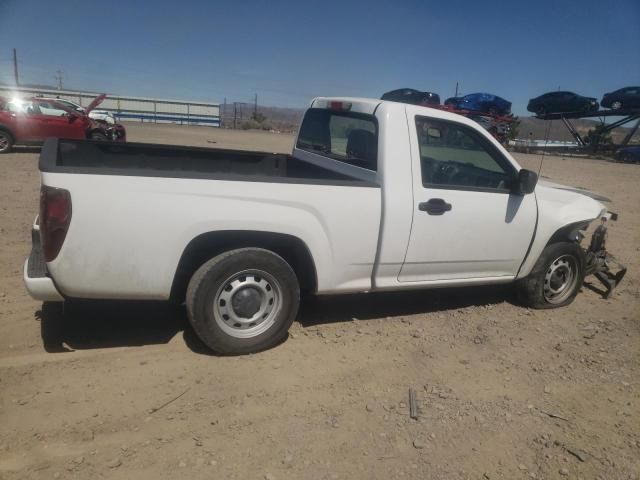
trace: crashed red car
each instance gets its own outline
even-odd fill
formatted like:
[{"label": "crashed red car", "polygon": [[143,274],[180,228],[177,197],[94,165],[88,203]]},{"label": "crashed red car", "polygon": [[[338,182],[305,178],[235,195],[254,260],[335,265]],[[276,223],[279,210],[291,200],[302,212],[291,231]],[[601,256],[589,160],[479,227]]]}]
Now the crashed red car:
[{"label": "crashed red car", "polygon": [[46,138],[52,137],[76,139],[85,139],[122,142],[126,141],[126,130],[121,124],[112,125],[89,118],[88,114],[100,104],[107,96],[103,94],[95,99],[82,113],[71,109],[54,99],[48,99],[35,97],[28,99],[7,99],[0,96],[0,153],[9,152],[14,145],[38,145],[43,143]]}]

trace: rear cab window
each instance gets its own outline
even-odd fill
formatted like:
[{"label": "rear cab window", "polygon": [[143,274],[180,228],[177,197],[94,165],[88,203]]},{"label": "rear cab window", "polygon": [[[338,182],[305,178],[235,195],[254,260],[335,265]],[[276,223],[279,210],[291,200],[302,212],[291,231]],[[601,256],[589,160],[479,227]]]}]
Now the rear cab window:
[{"label": "rear cab window", "polygon": [[307,111],[301,126],[296,145],[298,149],[321,155],[355,166],[376,172],[377,168],[378,125],[375,117],[371,115],[347,111],[339,111],[317,108],[312,108]]}]

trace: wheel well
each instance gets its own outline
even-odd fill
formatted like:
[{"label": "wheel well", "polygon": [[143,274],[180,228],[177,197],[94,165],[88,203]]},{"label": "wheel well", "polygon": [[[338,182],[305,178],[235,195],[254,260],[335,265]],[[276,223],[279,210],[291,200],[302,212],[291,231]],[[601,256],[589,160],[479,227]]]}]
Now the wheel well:
[{"label": "wheel well", "polygon": [[8,133],[11,138],[12,142],[15,143],[15,137],[9,128],[3,125],[0,125],[0,130],[4,131],[4,132]]},{"label": "wheel well", "polygon": [[190,241],[183,252],[174,276],[171,292],[171,300],[183,301],[189,281],[197,269],[208,260],[226,251],[249,247],[261,248],[272,251],[280,256],[292,267],[299,281],[301,290],[315,292],[317,288],[317,278],[315,266],[312,256],[306,244],[298,238],[290,235],[269,232],[251,231],[217,231],[202,234]]},{"label": "wheel well", "polygon": [[546,247],[552,244],[559,242],[566,242],[566,241],[579,243],[582,238],[580,231],[586,229],[592,221],[588,220],[586,221],[576,222],[564,226],[557,230],[551,237],[545,246]]}]

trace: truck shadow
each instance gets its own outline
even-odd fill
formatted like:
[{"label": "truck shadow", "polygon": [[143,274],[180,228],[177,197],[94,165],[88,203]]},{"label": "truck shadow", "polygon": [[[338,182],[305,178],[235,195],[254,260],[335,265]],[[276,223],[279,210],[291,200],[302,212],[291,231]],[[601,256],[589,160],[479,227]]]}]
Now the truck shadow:
[{"label": "truck shadow", "polygon": [[298,320],[304,328],[321,324],[358,321],[436,312],[506,302],[515,303],[512,286],[499,285],[493,286],[402,291],[398,292],[383,292],[379,293],[310,297],[306,298],[301,305],[301,310]]},{"label": "truck shadow", "polygon": [[14,146],[9,153],[16,154],[37,153],[41,153],[41,147],[39,146]]},{"label": "truck shadow", "polygon": [[159,344],[166,344],[177,334],[186,328],[190,328],[183,308],[166,302],[82,301],[75,301],[71,303],[44,303],[41,310],[35,313],[41,324],[41,336],[45,350],[51,353],[69,352],[75,350]]},{"label": "truck shadow", "polygon": [[[44,303],[41,310],[36,313],[36,317],[41,323],[41,335],[45,351],[52,353],[70,352],[76,350],[165,344],[182,331],[185,343],[193,352],[208,355],[215,355],[199,339],[189,324],[184,306],[167,302],[117,301],[75,301],[71,303]],[[436,290],[421,290],[398,292],[325,296],[320,297],[308,296],[303,298],[298,319],[303,328],[330,323],[349,322],[451,310],[472,306],[512,302],[512,289],[507,286],[495,286]]]}]

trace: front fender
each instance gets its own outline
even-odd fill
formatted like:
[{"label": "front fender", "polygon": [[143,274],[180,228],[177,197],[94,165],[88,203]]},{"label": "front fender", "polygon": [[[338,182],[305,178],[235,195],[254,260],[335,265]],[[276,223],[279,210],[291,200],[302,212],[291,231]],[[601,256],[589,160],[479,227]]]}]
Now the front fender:
[{"label": "front fender", "polygon": [[[520,269],[517,278],[523,278],[530,273],[543,250],[551,241],[569,241],[572,232],[582,224],[587,224],[601,216],[607,210],[603,204],[588,196],[561,186],[556,186],[541,181],[535,192],[538,209],[538,221],[531,248]],[[566,229],[566,235],[562,234]]]}]

